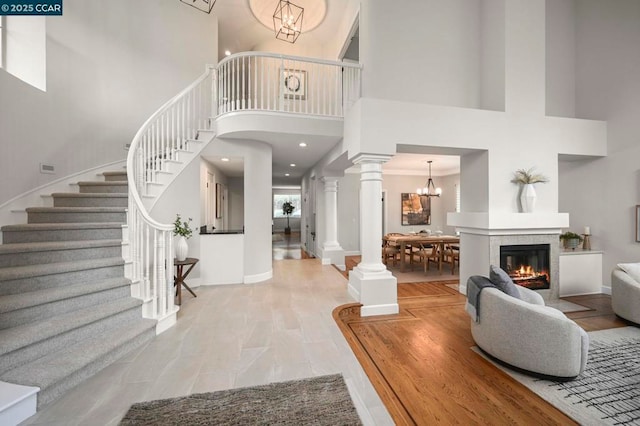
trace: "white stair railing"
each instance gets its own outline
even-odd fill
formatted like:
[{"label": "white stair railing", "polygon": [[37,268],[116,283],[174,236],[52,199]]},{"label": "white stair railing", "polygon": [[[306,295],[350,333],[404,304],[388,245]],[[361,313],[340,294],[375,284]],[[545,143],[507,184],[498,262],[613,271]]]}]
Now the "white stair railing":
[{"label": "white stair railing", "polygon": [[274,111],[312,115],[343,117],[346,109],[360,97],[360,64],[291,56],[286,56],[261,52],[247,52],[232,55],[222,60],[218,66],[218,83],[217,88],[218,98],[216,115],[243,110],[251,110]]},{"label": "white stair railing", "polygon": [[[359,64],[256,52],[248,52],[230,56],[221,61],[216,68],[208,66],[206,72],[192,84],[156,111],[137,132],[130,146],[127,161],[129,192],[128,226],[131,263],[131,278],[134,283],[132,294],[145,300],[143,316],[161,321],[175,315],[177,308],[174,304],[173,290],[173,224],[162,224],[151,218],[143,201],[151,185],[157,184],[159,175],[167,171],[167,164],[177,160],[180,151],[187,150],[190,140],[198,139],[198,129],[209,129],[211,119],[223,114],[236,111],[271,111],[318,116],[343,117],[345,112],[360,96],[360,78],[361,68]],[[159,326],[160,331],[167,327]]]},{"label": "white stair railing", "polygon": [[212,92],[215,88],[215,69],[208,65],[206,72],[192,84],[161,107],[144,123],[135,136],[130,146],[127,161],[129,196],[128,220],[130,253],[132,263],[131,278],[134,283],[134,296],[144,299],[143,317],[161,320],[175,314],[173,281],[174,273],[172,238],[174,224],[162,224],[151,218],[142,200],[142,196],[147,194],[149,185],[154,183],[158,174],[163,171],[167,163],[177,159],[178,152],[187,148],[188,140],[198,138],[198,129],[207,129],[212,115],[212,101],[215,97]]}]

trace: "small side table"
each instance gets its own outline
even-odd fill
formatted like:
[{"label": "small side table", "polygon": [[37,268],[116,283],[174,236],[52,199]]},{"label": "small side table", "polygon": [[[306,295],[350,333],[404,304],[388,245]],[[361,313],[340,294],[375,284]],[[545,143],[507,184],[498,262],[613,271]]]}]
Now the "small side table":
[{"label": "small side table", "polygon": [[[184,286],[194,297],[198,297],[196,295],[184,281],[196,264],[198,263],[199,259],[195,258],[187,258],[181,262],[174,258],[174,264],[176,267],[176,274],[174,277],[174,285],[176,288],[176,295],[178,298],[178,305],[181,305],[181,287]],[[184,266],[188,266],[185,273],[184,270]]]}]

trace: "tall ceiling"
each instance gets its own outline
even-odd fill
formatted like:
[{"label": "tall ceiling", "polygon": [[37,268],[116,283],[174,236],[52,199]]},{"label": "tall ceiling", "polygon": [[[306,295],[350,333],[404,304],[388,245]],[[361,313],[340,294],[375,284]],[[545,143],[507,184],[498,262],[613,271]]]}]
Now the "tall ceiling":
[{"label": "tall ceiling", "polygon": [[[217,0],[211,13],[218,18],[219,27],[218,48],[220,59],[224,57],[226,49],[233,53],[255,50],[268,43],[272,51],[282,45],[282,53],[286,53],[291,46],[288,42],[276,40],[272,24],[274,12],[278,4],[278,0]],[[304,149],[297,148],[298,140],[283,139],[281,144],[273,140],[269,140],[273,147],[274,185],[299,185],[302,176],[326,153],[327,149],[318,149],[319,144],[325,145],[330,141],[306,137],[304,141],[309,145]],[[323,45],[334,42],[335,35],[343,21],[342,13],[348,0],[292,0],[292,3],[305,8],[302,33],[295,43],[303,50],[306,45]],[[459,161],[457,156],[444,156],[432,155],[428,154],[399,154],[383,167],[390,173],[396,174],[404,170],[413,175],[428,175],[427,160],[433,160],[432,171],[434,176],[459,173]],[[207,159],[231,175],[237,176],[243,168],[241,159],[232,159],[232,161],[221,163],[219,158]],[[356,32],[346,54],[349,59],[358,60],[358,33]],[[289,166],[293,163],[297,164],[294,169]],[[291,176],[285,177],[286,172]]]}]

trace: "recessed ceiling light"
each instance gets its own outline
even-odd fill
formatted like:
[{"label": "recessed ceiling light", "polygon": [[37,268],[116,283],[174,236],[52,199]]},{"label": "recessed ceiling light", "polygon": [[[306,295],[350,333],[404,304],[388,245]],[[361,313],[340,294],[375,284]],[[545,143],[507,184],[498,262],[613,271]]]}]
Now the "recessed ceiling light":
[{"label": "recessed ceiling light", "polygon": [[289,173],[285,173],[285,176],[288,177],[291,175]]},{"label": "recessed ceiling light", "polygon": [[231,54],[232,53],[228,50],[225,50],[225,54],[226,56],[230,56]]},{"label": "recessed ceiling light", "polygon": [[302,142],[298,144],[300,145],[298,146],[303,147],[307,147],[307,144],[304,142]]},{"label": "recessed ceiling light", "polygon": [[292,167],[296,167],[296,164],[295,163],[291,163],[290,166]]},{"label": "recessed ceiling light", "polygon": [[224,158],[221,158],[221,161],[225,162],[229,162],[230,160],[230,159],[226,157],[222,157]]}]

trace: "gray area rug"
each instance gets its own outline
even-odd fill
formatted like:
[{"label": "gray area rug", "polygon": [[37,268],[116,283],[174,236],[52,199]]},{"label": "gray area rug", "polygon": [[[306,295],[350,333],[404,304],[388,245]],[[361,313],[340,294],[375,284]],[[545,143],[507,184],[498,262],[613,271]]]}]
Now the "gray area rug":
[{"label": "gray area rug", "polygon": [[204,393],[175,398],[133,404],[122,420],[120,425],[310,425],[362,425],[341,374],[331,375],[259,386]]},{"label": "gray area rug", "polygon": [[538,379],[516,372],[494,363],[498,367],[510,375],[547,401],[582,425],[640,425],[640,327],[624,327],[593,332],[589,332],[590,340],[589,356],[587,366],[582,375],[572,381],[566,382],[555,382]]}]

